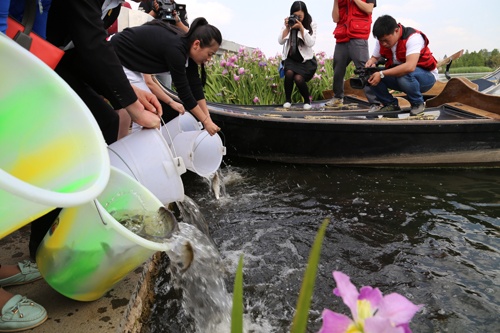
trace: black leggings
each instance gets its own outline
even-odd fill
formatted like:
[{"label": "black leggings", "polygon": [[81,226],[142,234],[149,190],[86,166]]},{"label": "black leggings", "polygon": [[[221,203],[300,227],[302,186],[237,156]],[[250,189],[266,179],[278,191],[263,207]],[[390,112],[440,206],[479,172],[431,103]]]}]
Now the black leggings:
[{"label": "black leggings", "polygon": [[294,82],[302,96],[305,103],[310,103],[309,94],[309,90],[306,82],[303,76],[299,74],[297,74],[290,70],[286,70],[285,73],[285,82],[284,82],[286,102],[292,102],[291,97],[293,89]]}]

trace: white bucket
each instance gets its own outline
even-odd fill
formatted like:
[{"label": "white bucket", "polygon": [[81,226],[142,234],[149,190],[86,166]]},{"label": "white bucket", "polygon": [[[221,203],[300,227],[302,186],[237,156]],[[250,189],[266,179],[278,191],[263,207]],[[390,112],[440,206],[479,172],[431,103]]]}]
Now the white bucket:
[{"label": "white bucket", "polygon": [[150,192],[146,188],[117,168],[111,167],[111,174],[108,185],[97,199],[82,205],[70,208],[64,208],[38,248],[36,261],[41,274],[49,285],[64,296],[81,301],[92,301],[101,297],[128,274],[146,261],[157,251],[168,251],[170,245],[166,243],[158,243],[142,238],[129,230],[117,221],[110,213],[114,211],[131,211],[141,214],[149,214],[157,212],[162,203]]},{"label": "white bucket", "polygon": [[209,178],[209,176],[216,172],[220,166],[223,156],[227,153],[218,134],[212,136],[205,130],[198,130],[196,131],[182,132],[175,137],[173,141],[173,147],[172,149],[176,155],[182,157],[183,160],[187,169],[203,177]]},{"label": "white bucket", "polygon": [[108,146],[110,160],[112,165],[127,173],[143,185],[157,197],[163,204],[167,204],[171,202],[184,200],[184,188],[180,175],[187,171],[181,158],[174,158],[168,145],[158,129],[145,129],[145,128],[130,134]]},{"label": "white bucket", "polygon": [[188,112],[185,113],[176,117],[167,123],[161,128],[161,132],[163,136],[169,145],[171,145],[175,137],[180,133],[184,132],[201,130],[203,127],[201,123],[197,121],[195,117]]},{"label": "white bucket", "polygon": [[91,200],[99,195],[108,182],[110,165],[105,143],[97,123],[85,104],[76,94],[54,71],[32,54],[4,35],[0,33],[0,148],[0,238],[5,236],[57,207],[75,206]]}]

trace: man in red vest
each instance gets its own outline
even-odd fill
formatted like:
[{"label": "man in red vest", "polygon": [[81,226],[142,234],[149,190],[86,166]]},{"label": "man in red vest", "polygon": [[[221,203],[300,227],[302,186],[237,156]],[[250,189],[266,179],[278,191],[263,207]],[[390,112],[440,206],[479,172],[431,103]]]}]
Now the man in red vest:
[{"label": "man in red vest", "polygon": [[397,99],[388,91],[389,88],[406,93],[408,99],[411,105],[411,115],[416,115],[424,111],[425,105],[422,93],[432,88],[438,78],[437,62],[428,47],[429,41],[423,33],[415,29],[398,24],[394,18],[388,15],[383,15],[374,22],[373,33],[377,40],[373,54],[367,62],[366,67],[374,67],[381,57],[387,59],[385,70],[374,73],[368,80],[371,89],[384,106],[379,111],[395,111],[400,110]]},{"label": "man in red vest", "polygon": [[[368,42],[368,38],[370,34],[372,19],[372,13],[373,9],[376,5],[376,0],[334,0],[332,15],[332,19],[337,24],[333,33],[336,40],[333,63],[334,71],[333,89],[334,97],[325,104],[328,106],[339,106],[343,104],[344,90],[344,78],[347,66],[352,61],[356,67],[364,67],[366,62],[369,58]],[[377,111],[380,105],[375,96],[367,86],[364,90],[367,98],[371,105],[370,111]]]}]

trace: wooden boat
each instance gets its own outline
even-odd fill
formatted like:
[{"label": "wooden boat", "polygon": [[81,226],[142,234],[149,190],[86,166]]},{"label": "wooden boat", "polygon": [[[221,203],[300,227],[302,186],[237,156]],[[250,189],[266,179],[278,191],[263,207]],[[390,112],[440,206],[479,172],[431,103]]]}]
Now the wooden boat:
[{"label": "wooden boat", "polygon": [[[500,166],[500,97],[478,91],[478,85],[464,78],[453,78],[446,83],[436,88],[434,94],[426,95],[426,111],[415,117],[409,116],[409,102],[402,96],[398,96],[403,111],[368,113],[369,104],[361,91],[350,88],[347,80],[343,107],[331,108],[325,106],[326,100],[313,102],[313,109],[306,111],[296,108],[286,110],[279,106],[251,106],[208,103],[212,120],[222,128],[221,134],[229,156],[288,163],[377,166]],[[496,82],[491,86],[497,86],[500,74],[497,70]]]}]

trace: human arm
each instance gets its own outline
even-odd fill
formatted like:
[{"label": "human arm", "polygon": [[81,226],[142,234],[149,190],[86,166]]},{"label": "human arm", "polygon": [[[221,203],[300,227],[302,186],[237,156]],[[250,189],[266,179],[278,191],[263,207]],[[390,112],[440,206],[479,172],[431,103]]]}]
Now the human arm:
[{"label": "human arm", "polygon": [[106,41],[107,33],[102,19],[101,0],[65,0],[63,1],[53,1],[51,8],[51,13],[47,27],[47,36],[50,42],[58,46],[66,45],[69,39],[75,46],[66,53],[74,55],[69,59],[77,59],[78,63],[70,68],[71,71],[78,72],[84,77],[92,88],[107,99],[115,109],[125,108],[140,125],[147,127],[154,127],[159,126],[159,118],[155,113],[159,108],[150,105],[151,97],[144,95],[143,100],[148,102],[145,106],[137,104],[138,100],[136,93],[126,77],[119,59],[111,43]]},{"label": "human arm", "polygon": [[175,26],[179,28],[181,30],[185,32],[187,32],[189,31],[189,27],[183,23],[178,14],[174,9],[173,14],[175,22]]},{"label": "human arm", "polygon": [[374,7],[374,3],[367,3],[366,0],[365,1],[361,0],[352,0],[357,7],[368,15],[372,13]]},{"label": "human arm", "polygon": [[204,127],[210,135],[214,135],[221,129],[212,121],[205,99],[200,99],[202,100],[198,100],[197,105],[195,108],[191,109],[191,111],[196,118],[202,123]]},{"label": "human arm", "polygon": [[172,63],[170,67],[170,71],[172,78],[172,82],[175,87],[179,97],[184,105],[185,109],[190,111],[204,126],[211,135],[214,135],[220,128],[214,124],[210,117],[203,90],[203,86],[199,74],[199,67],[190,57],[188,60],[188,65],[186,68],[186,60],[182,61],[182,57],[178,57],[178,54],[172,54],[169,58]]},{"label": "human arm", "polygon": [[165,103],[180,114],[184,114],[185,110],[183,105],[182,104],[175,101],[167,95],[164,91],[153,79],[151,74],[143,74],[144,79],[146,84],[151,91],[157,98]]},{"label": "human arm", "polygon": [[152,0],[140,1],[133,0],[136,2],[141,2],[139,6],[139,8],[143,10],[144,12],[148,14],[154,18],[157,18],[158,13],[159,9],[159,5],[156,0]]},{"label": "human arm", "polygon": [[310,34],[308,30],[304,28],[301,22],[297,21],[296,25],[299,25],[301,36],[304,42],[305,46],[311,48],[314,46],[316,39],[317,24],[313,21],[311,24],[312,34]]},{"label": "human arm", "polygon": [[[400,63],[396,66],[383,70],[384,76],[389,76],[400,77],[415,71],[420,57],[420,51],[424,46],[424,42],[423,38],[420,34],[416,33],[411,36],[407,41],[406,46],[406,57],[405,62]],[[381,80],[380,76],[380,72],[377,72],[372,75],[368,81],[371,84],[376,85]]]},{"label": "human arm", "polygon": [[138,99],[133,103],[125,107],[125,109],[128,113],[133,121],[142,126],[148,128],[158,128],[160,125],[160,118],[162,114],[162,108],[157,98],[151,93],[143,90],[133,85],[131,85]]},{"label": "human arm", "polygon": [[291,27],[288,25],[288,21],[289,17],[286,17],[284,20],[284,25],[281,30],[278,39],[278,43],[282,46],[285,42],[290,32]]},{"label": "human arm", "polygon": [[335,23],[339,22],[340,18],[339,9],[338,0],[334,0],[334,2],[332,12],[332,18],[334,23]]}]

